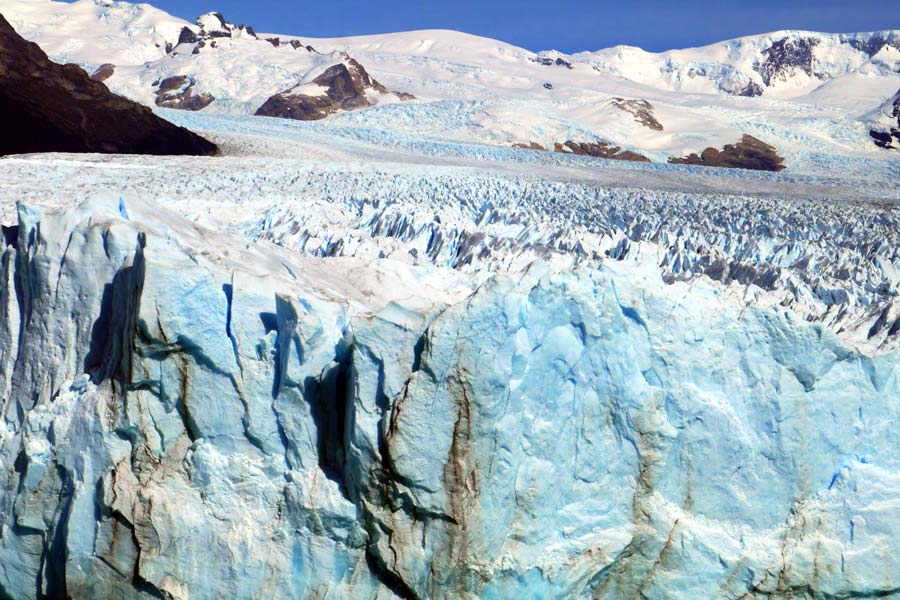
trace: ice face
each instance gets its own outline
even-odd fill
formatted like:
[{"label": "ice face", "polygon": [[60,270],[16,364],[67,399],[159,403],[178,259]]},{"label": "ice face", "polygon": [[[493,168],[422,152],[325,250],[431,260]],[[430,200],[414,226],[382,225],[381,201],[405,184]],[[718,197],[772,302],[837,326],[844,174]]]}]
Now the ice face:
[{"label": "ice face", "polygon": [[830,332],[781,309],[743,305],[704,281],[664,283],[657,265],[616,262],[561,272],[538,262],[524,272],[493,275],[473,290],[430,292],[434,275],[460,277],[451,270],[348,259],[294,259],[264,248],[243,247],[150,206],[114,200],[52,214],[20,208],[17,241],[2,253],[0,387],[3,391],[0,588],[8,597],[75,596],[259,597],[263,596],[374,597],[727,597],[795,594],[832,597],[892,594],[900,585],[893,540],[897,539],[897,353],[871,357],[849,349]]}]

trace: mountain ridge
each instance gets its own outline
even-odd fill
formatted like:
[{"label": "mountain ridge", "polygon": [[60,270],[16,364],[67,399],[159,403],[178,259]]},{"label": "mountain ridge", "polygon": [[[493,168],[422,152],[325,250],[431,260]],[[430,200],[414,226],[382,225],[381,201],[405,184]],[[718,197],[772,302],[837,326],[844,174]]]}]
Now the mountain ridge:
[{"label": "mountain ridge", "polygon": [[[872,112],[900,89],[900,32],[892,30],[844,34],[784,30],[729,40],[702,47],[653,53],[627,46],[569,55],[551,50],[536,52],[485,37],[443,29],[333,38],[307,37],[256,32],[251,25],[234,25],[223,14],[210,11],[191,23],[148,6],[101,0],[80,0],[71,4],[40,0],[5,0],[4,10],[57,61],[78,63],[92,74],[104,66],[105,83],[116,92],[144,104],[224,114],[250,115],[268,113],[262,106],[281,95],[309,96],[302,111],[277,111],[278,116],[303,119],[324,118],[352,127],[368,127],[410,133],[426,130],[437,139],[534,148],[620,148],[623,155],[663,163],[711,148],[722,148],[748,135],[775,149],[789,172],[814,154],[866,156],[888,156],[868,133],[879,127]],[[353,93],[359,100],[329,98],[326,86],[313,84],[317,76],[350,60],[355,61],[386,93],[373,84]],[[657,126],[650,128],[635,120],[627,106],[651,105]]]}]

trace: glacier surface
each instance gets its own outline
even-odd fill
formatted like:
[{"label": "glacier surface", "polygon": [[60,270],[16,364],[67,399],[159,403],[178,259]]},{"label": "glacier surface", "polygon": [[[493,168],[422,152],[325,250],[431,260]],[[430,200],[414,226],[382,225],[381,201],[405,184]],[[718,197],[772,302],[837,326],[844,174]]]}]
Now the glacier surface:
[{"label": "glacier surface", "polygon": [[560,270],[538,260],[527,268],[472,278],[451,269],[361,258],[311,258],[204,229],[154,205],[108,198],[64,210],[19,208],[17,226],[0,260],[0,385],[4,400],[0,447],[5,465],[0,502],[0,590],[8,597],[262,597],[371,598],[878,597],[900,590],[900,565],[894,547],[900,521],[897,420],[898,354],[869,355],[853,350],[822,324],[806,322],[789,310],[745,305],[706,280],[665,282],[657,264],[614,261]]},{"label": "glacier surface", "polygon": [[809,155],[810,168],[775,174],[595,160],[412,135],[355,117],[317,123],[160,111],[165,117],[209,135],[225,152],[218,158],[159,158],[58,154],[0,158],[0,410],[0,597],[205,598],[209,597],[394,598],[856,598],[900,596],[896,543],[900,505],[897,421],[900,270],[897,161]]}]

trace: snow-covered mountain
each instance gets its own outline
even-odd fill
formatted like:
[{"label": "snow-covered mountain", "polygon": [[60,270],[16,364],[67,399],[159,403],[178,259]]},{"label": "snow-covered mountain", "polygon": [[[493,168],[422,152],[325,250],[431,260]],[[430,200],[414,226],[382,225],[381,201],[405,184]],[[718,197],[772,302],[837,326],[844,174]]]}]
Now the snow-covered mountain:
[{"label": "snow-covered mountain", "polygon": [[742,96],[798,97],[810,93],[826,82],[854,73],[875,77],[894,77],[900,73],[900,31],[890,31],[850,34],[829,34],[801,31],[780,31],[762,35],[746,37],[698,48],[649,53],[635,47],[623,46],[575,55],[575,59],[590,64],[593,68],[652,86],[677,91],[708,93],[720,92]]},{"label": "snow-covered mountain", "polygon": [[[37,42],[59,62],[76,62],[92,73],[104,65],[111,66],[103,81],[114,91],[149,105],[198,110],[209,107],[217,111],[252,114],[272,96],[311,82],[324,71],[349,59],[340,52],[321,53],[312,48],[287,39],[283,45],[275,36],[260,37],[248,26],[231,24],[219,13],[202,14],[195,23],[188,23],[148,6],[101,0],[81,0],[71,3],[24,0],[3,1],[0,8],[23,35]],[[382,97],[400,100],[382,87],[370,83],[364,91],[372,91],[372,105]],[[323,86],[320,95],[326,96],[327,86]]]},{"label": "snow-covered mountain", "polygon": [[[536,53],[501,42],[452,31],[420,31],[370,36],[325,39],[259,33],[250,26],[230,24],[220,13],[208,13],[192,24],[147,6],[98,0],[63,3],[46,0],[3,0],[0,9],[23,35],[41,44],[54,60],[76,62],[92,73],[105,65],[104,81],[111,89],[146,104],[232,114],[266,114],[304,119],[330,117],[351,126],[380,127],[412,134],[423,133],[449,140],[509,145],[663,162],[739,143],[746,134],[775,149],[789,171],[810,154],[877,156],[883,151],[868,134],[872,127],[865,117],[900,89],[900,33],[892,31],[843,35],[788,31],[738,39],[700,48],[652,54],[630,46],[569,55],[553,51]],[[329,69],[362,71],[359,88],[346,93],[314,81]],[[286,110],[289,95],[298,109]],[[641,104],[644,117],[633,114]]]}]

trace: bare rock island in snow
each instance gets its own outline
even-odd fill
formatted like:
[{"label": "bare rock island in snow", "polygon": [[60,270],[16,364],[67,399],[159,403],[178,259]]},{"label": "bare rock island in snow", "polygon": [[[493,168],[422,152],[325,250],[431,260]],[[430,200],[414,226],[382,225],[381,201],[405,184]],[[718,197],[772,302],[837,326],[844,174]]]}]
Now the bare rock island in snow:
[{"label": "bare rock island in snow", "polygon": [[352,58],[347,59],[328,68],[308,83],[303,83],[269,98],[256,112],[257,116],[279,117],[300,120],[318,120],[340,111],[350,111],[371,107],[373,103],[368,96],[372,94],[391,96],[401,101],[415,99],[410,94],[390,92],[387,88],[371,77],[362,65]]},{"label": "bare rock island in snow", "polygon": [[714,148],[707,148],[700,154],[693,153],[685,157],[670,157],[669,162],[673,164],[682,164],[731,168],[741,168],[753,170],[780,171],[784,169],[784,159],[779,156],[775,148],[749,135],[745,134],[738,143],[725,145],[721,150]]},{"label": "bare rock island in snow", "polygon": [[877,128],[870,129],[870,135],[877,146],[886,149],[891,149],[900,150],[900,90],[896,95],[885,103],[880,111],[879,120],[876,124]]},{"label": "bare rock island in snow", "polygon": [[157,84],[155,104],[161,107],[193,111],[202,110],[216,99],[211,94],[205,93],[194,95],[193,91],[195,83],[190,77],[181,75],[169,76]]}]

